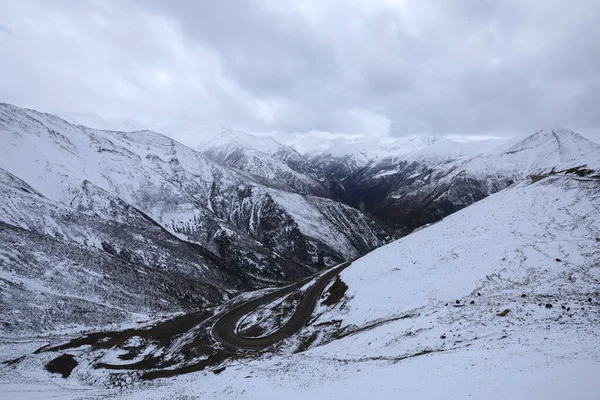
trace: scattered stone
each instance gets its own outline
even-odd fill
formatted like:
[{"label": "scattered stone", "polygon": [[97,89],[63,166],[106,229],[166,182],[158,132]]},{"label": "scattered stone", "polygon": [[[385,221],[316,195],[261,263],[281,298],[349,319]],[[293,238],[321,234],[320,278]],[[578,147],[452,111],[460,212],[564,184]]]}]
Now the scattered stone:
[{"label": "scattered stone", "polygon": [[567,312],[571,311],[570,310],[570,307],[567,307]]},{"label": "scattered stone", "polygon": [[223,367],[215,369],[212,371],[215,375],[219,374],[225,370],[226,368],[226,366],[223,366]]},{"label": "scattered stone", "polygon": [[442,339],[446,339],[446,335],[444,334],[439,337]]},{"label": "scattered stone", "polygon": [[445,306],[448,306],[448,303],[446,303]]},{"label": "scattered stone", "polygon": [[478,291],[477,296],[481,296],[481,292],[480,294]]},{"label": "scattered stone", "polygon": [[557,262],[561,262],[561,259],[557,258],[556,259]]},{"label": "scattered stone", "polygon": [[592,297],[588,298],[588,302],[592,302],[592,298],[590,298]]},{"label": "scattered stone", "polygon": [[458,300],[456,300],[456,304],[460,304],[460,301]]},{"label": "scattered stone", "polygon": [[506,309],[500,313],[496,314],[496,315],[500,317],[504,317],[508,315],[509,314],[511,310],[510,309]]},{"label": "scattered stone", "polygon": [[566,308],[563,304],[561,307],[562,309],[566,309]]},{"label": "scattered stone", "polygon": [[528,296],[526,294],[522,294],[521,297],[524,298]]},{"label": "scattered stone", "polygon": [[545,308],[549,309],[553,307],[553,305],[548,303],[548,304],[545,305]]}]

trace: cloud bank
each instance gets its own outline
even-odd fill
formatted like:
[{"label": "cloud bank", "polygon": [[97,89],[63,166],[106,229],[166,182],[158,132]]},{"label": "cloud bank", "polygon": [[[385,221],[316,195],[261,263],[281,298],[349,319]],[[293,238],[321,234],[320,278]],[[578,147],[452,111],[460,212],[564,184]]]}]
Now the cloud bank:
[{"label": "cloud bank", "polygon": [[68,1],[19,0],[0,3],[0,101],[48,111],[92,112],[109,118],[132,118],[147,123],[167,123],[184,119],[212,121],[255,132],[291,133],[322,132],[332,135],[393,136],[408,134],[458,134],[489,135],[524,133],[553,123],[585,132],[600,131],[600,39],[600,2],[577,0],[503,0],[344,0],[314,1],[248,0],[211,1],[181,0],[170,2],[160,0]]}]

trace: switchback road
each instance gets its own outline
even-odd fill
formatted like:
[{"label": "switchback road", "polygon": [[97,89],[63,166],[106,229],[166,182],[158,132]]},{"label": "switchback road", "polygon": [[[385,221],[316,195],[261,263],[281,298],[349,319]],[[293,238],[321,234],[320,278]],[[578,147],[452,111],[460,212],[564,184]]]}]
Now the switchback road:
[{"label": "switchback road", "polygon": [[236,325],[241,318],[251,313],[259,307],[291,293],[300,288],[315,277],[313,276],[291,285],[246,302],[222,314],[214,324],[212,330],[213,337],[227,347],[237,349],[259,350],[270,346],[292,335],[301,329],[308,321],[322,292],[329,282],[343,270],[351,264],[351,261],[341,264],[318,276],[315,281],[305,292],[296,310],[292,316],[281,328],[266,336],[258,338],[245,338],[240,336],[236,330]]}]

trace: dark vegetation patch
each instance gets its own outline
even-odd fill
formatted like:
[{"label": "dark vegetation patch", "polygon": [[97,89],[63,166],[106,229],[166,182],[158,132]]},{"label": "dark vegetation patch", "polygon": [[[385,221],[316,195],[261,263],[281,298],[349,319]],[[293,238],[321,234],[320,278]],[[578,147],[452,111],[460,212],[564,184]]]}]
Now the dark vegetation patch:
[{"label": "dark vegetation patch", "polygon": [[[383,356],[375,357],[369,357],[364,360],[381,360],[397,362],[404,360],[429,354],[433,353],[442,352],[446,349],[425,349],[425,350],[412,354],[405,355],[397,357],[387,357]],[[467,347],[471,345],[469,344],[464,346]]]},{"label": "dark vegetation patch", "polygon": [[222,366],[224,367],[217,368],[212,371],[215,375],[217,375],[224,371],[226,368],[226,366]]},{"label": "dark vegetation patch", "polygon": [[62,378],[66,378],[69,377],[72,371],[78,364],[73,355],[69,354],[64,354],[52,360],[45,365],[45,368],[48,372],[61,374]]},{"label": "dark vegetation patch", "polygon": [[254,325],[250,327],[240,331],[239,334],[241,337],[248,338],[254,338],[259,337],[265,333],[265,330],[259,325]]},{"label": "dark vegetation patch", "polygon": [[[36,354],[44,352],[59,351],[76,348],[87,345],[91,346],[93,350],[106,349],[124,349],[128,352],[118,357],[123,360],[131,360],[140,354],[144,347],[151,343],[163,348],[168,347],[174,339],[187,332],[204,321],[213,314],[209,311],[198,311],[166,320],[148,328],[130,329],[122,331],[114,331],[94,333],[73,339],[67,343],[51,347],[45,346],[35,351]],[[162,358],[149,355],[143,359],[134,363],[113,365],[104,363],[96,363],[95,368],[141,370],[159,367],[163,368],[172,365],[174,361],[167,361]],[[127,346],[126,341],[136,337],[144,339],[139,346]]]},{"label": "dark vegetation patch", "polygon": [[26,356],[22,356],[14,359],[4,361],[1,363],[8,366],[12,366],[16,365],[22,361],[25,357]]},{"label": "dark vegetation patch", "polygon": [[43,347],[35,351],[36,355],[38,353],[53,351],[61,351],[67,349],[80,347],[86,345],[91,345],[93,350],[102,349],[108,349],[120,346],[128,340],[134,337],[146,338],[159,343],[164,346],[170,344],[173,338],[188,331],[212,315],[209,311],[199,311],[168,319],[148,328],[141,328],[129,329],[122,331],[113,331],[93,333],[72,340],[64,344],[51,347]]},{"label": "dark vegetation patch", "polygon": [[590,175],[596,171],[589,169],[585,168],[586,166],[587,165],[583,165],[581,166],[575,167],[565,170],[565,173],[569,174],[573,174],[577,175],[581,177],[585,177]]},{"label": "dark vegetation patch", "polygon": [[304,339],[297,349],[296,349],[294,353],[300,353],[306,350],[315,342],[318,337],[318,336],[317,332],[313,332],[308,338]]},{"label": "dark vegetation patch", "polygon": [[327,306],[331,306],[337,303],[342,299],[348,288],[348,287],[337,275],[334,283],[330,287],[326,293],[326,298],[321,303]]},{"label": "dark vegetation patch", "polygon": [[372,329],[391,322],[404,319],[417,317],[420,314],[406,314],[398,317],[394,317],[387,319],[375,322],[361,327],[347,327],[344,331],[336,333],[334,336],[335,339],[339,339],[361,332]]},{"label": "dark vegetation patch", "polygon": [[140,376],[140,380],[152,380],[176,376],[204,370],[208,367],[215,366],[220,364],[227,359],[233,358],[228,352],[223,351],[212,354],[205,360],[193,364],[178,368],[172,369],[163,369],[155,370],[144,373]]}]

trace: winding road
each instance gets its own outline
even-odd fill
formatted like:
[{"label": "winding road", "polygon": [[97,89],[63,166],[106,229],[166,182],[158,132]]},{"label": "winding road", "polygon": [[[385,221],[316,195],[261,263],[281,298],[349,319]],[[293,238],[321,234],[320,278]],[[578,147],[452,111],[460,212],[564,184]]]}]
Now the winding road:
[{"label": "winding road", "polygon": [[236,330],[236,325],[241,318],[251,313],[259,307],[291,293],[305,285],[309,281],[315,279],[315,275],[291,285],[246,302],[222,314],[212,327],[212,333],[213,337],[227,347],[235,349],[258,350],[268,347],[298,332],[308,321],[323,290],[332,279],[352,263],[349,261],[332,268],[318,277],[315,281],[305,292],[296,310],[292,316],[281,328],[266,336],[258,338],[245,338],[240,336]]}]

